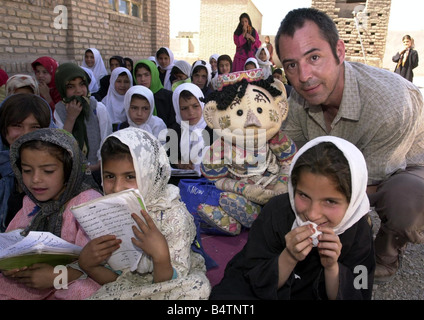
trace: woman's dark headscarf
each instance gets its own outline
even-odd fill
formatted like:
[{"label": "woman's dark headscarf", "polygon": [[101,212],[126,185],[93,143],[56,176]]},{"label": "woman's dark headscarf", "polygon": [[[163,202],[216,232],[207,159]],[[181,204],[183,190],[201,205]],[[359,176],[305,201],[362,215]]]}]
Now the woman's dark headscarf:
[{"label": "woman's dark headscarf", "polygon": [[[36,205],[32,213],[30,213],[35,215],[30,224],[22,233],[25,237],[29,231],[48,231],[60,237],[64,212],[67,202],[82,192],[89,189],[98,189],[97,185],[90,173],[86,170],[87,166],[87,161],[80,149],[78,143],[72,135],[63,129],[51,128],[45,128],[39,129],[24,135],[13,143],[10,150],[10,158],[13,171],[18,182],[26,194]],[[65,176],[69,176],[66,182],[66,187],[64,191],[60,196],[58,200],[38,201],[23,183],[22,173],[20,163],[20,150],[22,145],[26,142],[35,140],[47,142],[62,148],[67,152],[71,162],[70,167],[70,172],[65,172]]]}]

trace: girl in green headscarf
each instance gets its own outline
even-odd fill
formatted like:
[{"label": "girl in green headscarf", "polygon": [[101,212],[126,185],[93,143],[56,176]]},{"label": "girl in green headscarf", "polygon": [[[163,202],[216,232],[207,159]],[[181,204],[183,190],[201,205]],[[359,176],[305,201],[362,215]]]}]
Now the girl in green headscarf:
[{"label": "girl in green headscarf", "polygon": [[97,101],[94,97],[90,97],[90,93],[88,89],[90,78],[82,68],[75,64],[71,63],[63,63],[56,69],[55,80],[56,86],[63,100],[56,104],[54,114],[54,118],[58,127],[64,129],[72,134],[78,142],[81,150],[88,160],[89,166],[93,173],[95,178],[99,183],[100,161],[100,155],[99,151],[101,141],[112,133],[112,125],[105,105]]}]

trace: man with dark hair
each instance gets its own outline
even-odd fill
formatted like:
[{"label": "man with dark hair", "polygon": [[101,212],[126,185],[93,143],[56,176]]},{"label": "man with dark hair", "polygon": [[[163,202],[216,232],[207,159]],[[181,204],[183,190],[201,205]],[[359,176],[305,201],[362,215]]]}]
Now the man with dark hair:
[{"label": "man with dark hair", "polygon": [[300,145],[319,136],[330,135],[341,137],[355,144],[361,151],[366,159],[368,171],[368,194],[371,206],[375,208],[381,220],[381,226],[375,240],[377,266],[375,276],[376,282],[390,280],[395,274],[399,266],[399,260],[407,243],[424,243],[424,121],[423,98],[418,88],[398,75],[389,71],[358,63],[345,61],[345,44],[339,37],[335,23],[324,12],[311,8],[303,8],[290,11],[282,22],[276,37],[276,50],[287,77],[293,87],[289,101],[289,113],[284,126],[285,133]]}]

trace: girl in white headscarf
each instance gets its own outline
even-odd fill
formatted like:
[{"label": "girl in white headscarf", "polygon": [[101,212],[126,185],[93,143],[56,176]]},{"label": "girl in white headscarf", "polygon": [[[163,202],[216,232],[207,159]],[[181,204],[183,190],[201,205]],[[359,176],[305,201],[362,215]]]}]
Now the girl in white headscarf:
[{"label": "girl in white headscarf", "polygon": [[218,72],[218,62],[219,54],[212,54],[209,58],[209,64],[211,65],[211,69],[212,79]]},{"label": "girl in white headscarf", "polygon": [[[145,219],[145,223],[140,219],[135,219],[139,227],[142,231],[135,229],[133,243],[142,249],[145,253],[140,260],[136,272],[128,270],[122,270],[121,276],[116,274],[90,299],[120,299],[124,300],[144,299],[167,300],[187,299],[196,300],[208,298],[210,291],[210,283],[206,276],[205,261],[201,255],[190,250],[196,235],[196,229],[193,218],[185,206],[180,200],[179,188],[169,183],[171,171],[168,157],[165,150],[157,139],[144,130],[131,127],[115,132],[106,139],[102,146],[102,185],[106,194],[122,191],[129,188],[137,188],[143,197],[148,212],[142,212]],[[89,256],[83,254],[82,259],[91,264]],[[111,270],[102,268],[104,274],[111,274]],[[111,236],[103,236],[96,239],[109,239]],[[96,242],[95,238],[89,243],[90,247]]]},{"label": "girl in white headscarf", "polygon": [[[366,191],[368,177],[366,164],[362,153],[348,141],[333,136],[323,136],[310,141],[301,148],[293,159],[290,169],[288,193],[274,197],[266,204],[250,229],[248,242],[241,252],[236,255],[227,267],[224,278],[219,285],[213,288],[211,298],[216,299],[238,298],[283,299],[371,299],[375,266],[373,243],[373,236],[368,215],[370,207]],[[312,241],[318,230],[317,246]]]},{"label": "girl in white headscarf", "polygon": [[[173,104],[176,116],[176,121],[180,126],[181,130],[178,134],[179,156],[177,162],[174,156],[171,152],[171,163],[182,169],[195,169],[200,174],[200,164],[203,157],[203,151],[206,146],[210,145],[210,141],[213,136],[212,130],[208,127],[203,117],[203,110],[204,106],[202,90],[196,85],[192,83],[183,83],[177,87],[173,93]],[[209,140],[205,141],[209,135]]]},{"label": "girl in white headscarf", "polygon": [[156,56],[156,61],[158,65],[158,68],[160,72],[161,78],[162,83],[165,89],[170,90],[172,90],[172,82],[170,78],[171,74],[171,71],[174,65],[174,55],[172,51],[168,48],[166,47],[162,47],[157,51]]},{"label": "girl in white headscarf", "polygon": [[183,83],[190,83],[191,81],[190,77],[191,75],[191,66],[187,61],[183,60],[178,60],[176,61],[175,61],[174,65],[171,71],[171,76],[173,80],[172,89],[172,91],[175,91],[175,88],[179,85]]},{"label": "girl in white headscarf", "polygon": [[130,72],[127,68],[123,67],[118,67],[113,70],[111,75],[109,87],[107,95],[102,99],[102,103],[106,106],[107,110],[108,110],[111,121],[114,126],[127,120],[127,118],[124,106],[124,99],[125,95],[128,90],[132,85],[132,76]]},{"label": "girl in white headscarf", "polygon": [[192,66],[191,73],[191,82],[197,85],[202,91],[205,98],[207,98],[209,94],[213,91],[210,86],[212,78],[212,76],[211,65],[207,62],[203,60],[196,60]]},{"label": "girl in white headscarf", "polygon": [[255,55],[255,56],[260,68],[262,68],[262,69],[264,73],[264,79],[268,79],[267,78],[272,75],[272,63],[270,60],[270,54],[267,48],[263,47],[258,49]]},{"label": "girl in white headscarf", "polygon": [[85,67],[91,69],[94,74],[98,86],[100,89],[100,82],[101,78],[102,78],[108,74],[108,73],[103,60],[99,51],[95,48],[90,48],[85,51],[85,52],[82,63],[82,67]]},{"label": "girl in white headscarf", "polygon": [[256,58],[255,58],[252,57],[247,59],[244,65],[244,70],[257,69],[261,68],[260,67]]},{"label": "girl in white headscarf", "polygon": [[154,96],[151,90],[146,87],[139,85],[137,85],[130,88],[125,95],[124,102],[124,106],[126,114],[128,120],[119,126],[118,130],[128,127],[133,127],[142,129],[152,134],[157,138],[162,137],[166,137],[167,127],[162,119],[153,115],[154,107]]}]

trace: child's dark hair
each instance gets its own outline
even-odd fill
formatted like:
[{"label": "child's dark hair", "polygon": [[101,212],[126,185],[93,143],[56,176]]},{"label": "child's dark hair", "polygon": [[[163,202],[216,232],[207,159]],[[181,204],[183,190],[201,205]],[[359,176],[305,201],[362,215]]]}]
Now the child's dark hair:
[{"label": "child's dark hair", "polygon": [[141,62],[141,63],[136,64],[134,71],[134,74],[136,74],[139,69],[142,68],[146,69],[147,70],[151,73],[151,71],[150,67],[146,64]]},{"label": "child's dark hair", "polygon": [[101,153],[102,163],[104,163],[110,160],[130,159],[132,162],[132,156],[129,147],[121,142],[118,138],[114,137],[110,137],[106,139],[101,148]]},{"label": "child's dark hair", "polygon": [[[206,61],[202,60],[198,60],[200,61],[200,65],[199,63],[196,67],[195,66],[191,73],[193,75],[197,73],[203,68],[203,69],[206,70],[207,75],[209,72],[206,66]],[[194,65],[197,61],[196,61],[192,64],[192,68]]]},{"label": "child's dark hair", "polygon": [[195,97],[197,99],[192,93],[193,92],[191,92],[187,90],[183,90],[183,92],[182,90],[179,96],[179,98],[183,98],[186,101],[190,99],[191,97]]},{"label": "child's dark hair", "polygon": [[121,67],[125,67],[125,61],[123,57],[121,56],[112,56],[109,60],[109,64],[110,66],[112,64],[112,60],[114,60],[118,61],[119,66]]},{"label": "child's dark hair", "polygon": [[131,70],[133,70],[134,64],[133,60],[131,58],[127,57],[126,58],[125,56],[124,61],[128,61],[131,65]]},{"label": "child's dark hair", "polygon": [[[236,97],[240,99],[245,95],[246,89],[249,83],[245,78],[243,80],[231,85],[225,87],[220,91],[215,91],[210,94],[205,100],[205,104],[210,101],[216,101],[218,110],[226,110],[230,105]],[[270,93],[272,97],[275,97],[282,94],[282,92],[276,88],[271,85],[274,81],[271,75],[267,80],[261,80],[250,82],[251,85],[255,85],[265,89]]]},{"label": "child's dark hair", "polygon": [[132,103],[133,99],[138,99],[145,100],[149,102],[147,98],[144,96],[140,94],[135,93],[135,95],[134,93],[131,97],[131,101]]},{"label": "child's dark hair", "polygon": [[245,64],[244,68],[246,69],[246,67],[250,65],[254,67],[256,69],[257,66],[256,65],[253,61],[250,61],[246,63]]},{"label": "child's dark hair", "polygon": [[291,173],[291,179],[293,188],[295,191],[301,174],[301,173],[306,171],[314,174],[318,174],[326,177],[332,180],[336,184],[337,190],[346,196],[348,202],[350,202],[352,192],[350,167],[348,162],[342,151],[337,148],[332,142],[322,142],[304,152],[297,160]]},{"label": "child's dark hair", "polygon": [[118,75],[118,77],[121,76],[127,76],[128,78],[128,74],[124,71],[122,72]]},{"label": "child's dark hair", "polygon": [[[36,150],[41,151],[45,151],[61,162],[63,163],[63,167],[65,180],[65,183],[67,183],[71,174],[73,165],[73,160],[71,155],[68,151],[61,147],[55,144],[46,141],[34,140],[29,140],[31,141],[24,142],[19,149],[21,154],[24,149]],[[17,165],[20,171],[22,171],[21,164],[21,159],[20,156],[17,162]]]},{"label": "child's dark hair", "polygon": [[176,66],[174,66],[171,70],[171,75],[175,75],[173,76],[180,74],[184,74],[184,73],[181,69]]},{"label": "child's dark hair", "polygon": [[167,48],[161,47],[156,53],[156,58],[158,58],[160,54],[167,54],[165,55],[169,56],[169,54],[167,50],[165,49]]},{"label": "child's dark hair", "polygon": [[278,74],[282,76],[283,74],[282,70],[280,68],[276,68],[272,73],[273,74]]},{"label": "child's dark hair", "polygon": [[38,122],[41,128],[45,128],[49,127],[51,120],[50,108],[46,101],[45,101],[40,97],[36,95],[27,93],[21,93],[11,96],[5,100],[0,110],[0,131],[3,143],[8,146],[8,144],[5,138],[7,134],[7,127],[11,125],[23,122],[28,116],[33,115]]}]

